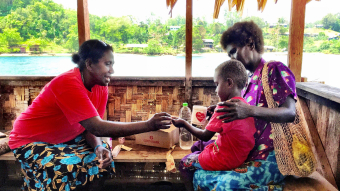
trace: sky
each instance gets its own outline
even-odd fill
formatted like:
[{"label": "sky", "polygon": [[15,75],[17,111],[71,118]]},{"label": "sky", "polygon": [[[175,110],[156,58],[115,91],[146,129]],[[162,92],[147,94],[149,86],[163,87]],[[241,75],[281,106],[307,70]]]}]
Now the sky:
[{"label": "sky", "polygon": [[[88,0],[90,14],[101,16],[113,16],[118,17],[126,15],[132,15],[138,20],[146,20],[153,13],[158,16],[163,20],[170,18],[169,11],[170,9],[166,7],[166,0]],[[250,16],[257,16],[262,18],[269,23],[275,23],[278,19],[284,17],[289,22],[290,18],[291,0],[278,0],[276,5],[273,0],[268,0],[265,8],[263,12],[257,10],[257,0],[245,0],[245,5],[243,13],[243,17]],[[308,23],[314,22],[320,20],[329,13],[335,14],[340,12],[340,0],[325,0],[317,1],[313,0],[306,5],[306,11],[305,22]],[[193,17],[205,17],[208,22],[212,22],[212,18],[215,0],[193,0]],[[181,16],[185,16],[186,0],[178,0],[173,10],[172,17]],[[77,0],[54,0],[54,2],[61,4],[66,8],[68,8],[76,10],[77,4]],[[226,0],[222,7],[219,15],[219,19],[223,18],[224,10],[228,8]]]}]

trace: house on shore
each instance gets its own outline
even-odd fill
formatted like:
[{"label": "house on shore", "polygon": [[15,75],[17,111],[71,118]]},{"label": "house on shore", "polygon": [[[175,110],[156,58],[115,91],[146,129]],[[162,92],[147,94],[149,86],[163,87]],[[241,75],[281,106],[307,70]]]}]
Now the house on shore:
[{"label": "house on shore", "polygon": [[36,45],[32,45],[29,47],[29,51],[32,52],[39,52],[40,50],[40,45],[34,44]]},{"label": "house on shore", "polygon": [[213,46],[214,40],[210,39],[202,39],[203,41],[204,47],[211,48],[215,47]]},{"label": "house on shore", "polygon": [[267,52],[271,52],[276,48],[273,46],[264,46],[264,51]]},{"label": "house on shore", "polygon": [[170,26],[169,29],[170,27],[170,31],[176,31],[182,26]]}]

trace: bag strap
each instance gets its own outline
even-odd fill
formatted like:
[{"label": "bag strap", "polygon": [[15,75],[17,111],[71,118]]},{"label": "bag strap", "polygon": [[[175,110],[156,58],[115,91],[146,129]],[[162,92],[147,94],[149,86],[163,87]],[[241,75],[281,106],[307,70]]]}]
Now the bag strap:
[{"label": "bag strap", "polygon": [[268,108],[277,108],[278,106],[278,104],[274,101],[273,97],[273,93],[269,86],[268,77],[268,64],[272,61],[265,63],[263,68],[262,71],[262,80],[263,88],[265,96],[267,102]]}]

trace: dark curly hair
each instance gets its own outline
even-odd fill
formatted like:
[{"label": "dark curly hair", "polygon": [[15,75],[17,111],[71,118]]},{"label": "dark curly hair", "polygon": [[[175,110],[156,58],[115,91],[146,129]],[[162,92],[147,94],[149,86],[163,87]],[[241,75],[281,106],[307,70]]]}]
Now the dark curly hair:
[{"label": "dark curly hair", "polygon": [[231,44],[235,44],[238,47],[243,47],[247,45],[250,41],[252,39],[255,43],[255,48],[258,53],[262,54],[264,51],[264,42],[263,38],[262,31],[253,21],[246,21],[242,22],[239,22],[235,23],[232,27],[228,28],[225,32],[224,31],[221,37],[220,43],[223,49],[226,50],[227,45]]},{"label": "dark curly hair", "polygon": [[215,74],[222,77],[225,82],[228,78],[231,78],[234,82],[237,85],[238,89],[243,89],[246,85],[248,78],[247,72],[245,68],[241,62],[237,60],[233,59],[224,62],[218,66],[217,66],[215,70]]},{"label": "dark curly hair", "polygon": [[85,67],[85,62],[87,59],[91,59],[91,61],[95,64],[97,64],[99,59],[103,57],[104,53],[109,50],[113,51],[113,47],[100,40],[92,39],[93,40],[88,40],[83,43],[79,48],[79,49],[78,53],[73,54],[72,57],[72,61],[76,64],[78,65],[80,71],[84,71],[83,70]]}]

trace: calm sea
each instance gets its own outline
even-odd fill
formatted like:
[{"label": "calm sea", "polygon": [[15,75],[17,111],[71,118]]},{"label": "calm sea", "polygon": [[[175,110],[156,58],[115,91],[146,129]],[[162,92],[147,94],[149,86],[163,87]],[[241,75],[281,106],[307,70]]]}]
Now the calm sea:
[{"label": "calm sea", "polygon": [[[158,76],[185,76],[185,56],[150,56],[127,54],[115,54],[114,72],[113,76]],[[21,56],[10,56],[8,57],[0,56],[0,75],[24,75],[47,76],[55,76],[76,66],[76,65],[72,63],[70,56],[31,56],[27,57]],[[329,85],[340,88],[339,78],[338,77],[340,70],[340,55],[331,55],[319,53],[304,53],[302,69],[302,76],[308,78],[308,81],[323,81]],[[192,75],[195,77],[212,77],[216,66],[230,58],[224,53],[217,53],[215,54],[204,54],[200,56],[193,56],[193,68]],[[277,60],[287,64],[287,54],[281,53],[265,53],[263,57],[267,60]]]}]

